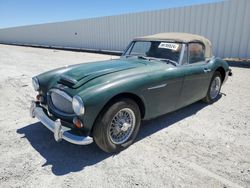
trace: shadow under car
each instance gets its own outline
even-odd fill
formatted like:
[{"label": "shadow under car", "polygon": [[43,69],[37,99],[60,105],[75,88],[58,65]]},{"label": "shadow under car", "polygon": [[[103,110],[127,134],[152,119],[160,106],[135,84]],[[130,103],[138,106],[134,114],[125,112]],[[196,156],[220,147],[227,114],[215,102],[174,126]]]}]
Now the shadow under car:
[{"label": "shadow under car", "polygon": [[[35,150],[39,152],[42,157],[46,159],[46,163],[41,166],[52,165],[52,171],[55,175],[59,176],[67,174],[71,172],[76,172],[82,170],[84,167],[93,165],[115,154],[106,153],[97,147],[95,143],[88,145],[83,146],[71,144],[65,141],[58,143],[54,140],[53,134],[44,126],[39,122],[33,124],[27,125],[17,130],[17,134],[24,134],[23,138],[27,139]],[[184,119],[195,114],[208,104],[201,102],[197,102],[193,104],[181,109],[176,111],[159,117],[152,120],[143,121],[139,132],[135,141],[137,142],[148,136],[153,134],[158,131],[168,127],[179,121]]]}]

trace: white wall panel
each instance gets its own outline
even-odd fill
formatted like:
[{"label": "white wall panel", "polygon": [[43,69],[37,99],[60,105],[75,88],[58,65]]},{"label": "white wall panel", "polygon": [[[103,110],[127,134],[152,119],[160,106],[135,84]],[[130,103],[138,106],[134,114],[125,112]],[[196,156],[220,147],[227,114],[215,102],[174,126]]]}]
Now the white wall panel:
[{"label": "white wall panel", "polygon": [[134,37],[152,34],[162,32],[186,32],[203,35],[211,40],[214,48],[213,51],[216,56],[225,57],[229,57],[250,58],[250,26],[249,22],[250,16],[250,0],[229,0],[215,3],[168,9],[121,15],[87,19],[72,21],[44,24],[18,27],[4,29],[0,29],[0,42],[5,43],[15,43],[31,45],[37,45],[54,46],[87,49],[105,50],[122,51]]}]

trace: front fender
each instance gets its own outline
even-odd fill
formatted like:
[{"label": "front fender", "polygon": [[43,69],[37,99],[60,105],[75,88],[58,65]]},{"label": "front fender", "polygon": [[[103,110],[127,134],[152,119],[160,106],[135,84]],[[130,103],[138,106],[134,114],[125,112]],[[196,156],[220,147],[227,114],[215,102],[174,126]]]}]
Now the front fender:
[{"label": "front fender", "polygon": [[136,79],[136,77],[119,80],[116,81],[94,86],[90,88],[84,90],[78,94],[82,99],[84,103],[85,107],[85,114],[81,117],[84,123],[84,128],[90,131],[92,128],[97,117],[106,104],[114,97],[120,94],[127,93],[129,93],[138,96],[144,103],[143,92],[146,87],[145,83],[147,83],[147,76],[142,77],[138,75]]}]

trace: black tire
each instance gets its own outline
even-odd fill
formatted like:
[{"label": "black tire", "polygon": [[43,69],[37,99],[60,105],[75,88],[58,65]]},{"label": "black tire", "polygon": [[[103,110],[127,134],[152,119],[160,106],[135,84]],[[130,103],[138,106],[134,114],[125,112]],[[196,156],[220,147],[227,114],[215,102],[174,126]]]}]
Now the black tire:
[{"label": "black tire", "polygon": [[[218,71],[216,71],[213,76],[210,82],[210,84],[205,98],[203,98],[203,101],[209,104],[213,103],[214,102],[218,99],[221,88],[222,82],[222,77],[220,72]],[[220,80],[220,84],[221,83],[219,88],[219,92],[215,98],[212,98],[210,94],[211,88],[213,87],[211,87],[213,82],[216,77],[217,79],[217,76]]]},{"label": "black tire", "polygon": [[[122,100],[115,101],[109,105],[101,112],[96,121],[93,130],[93,136],[96,143],[102,150],[109,153],[114,152],[118,152],[125,148],[126,148],[131,145],[136,137],[139,130],[141,120],[141,116],[139,107],[138,107],[137,103],[130,99],[120,99]],[[112,118],[121,110],[125,108],[128,108],[132,110],[134,114],[135,118],[135,124],[131,134],[125,142],[121,144],[117,144],[113,143],[109,134]]]}]

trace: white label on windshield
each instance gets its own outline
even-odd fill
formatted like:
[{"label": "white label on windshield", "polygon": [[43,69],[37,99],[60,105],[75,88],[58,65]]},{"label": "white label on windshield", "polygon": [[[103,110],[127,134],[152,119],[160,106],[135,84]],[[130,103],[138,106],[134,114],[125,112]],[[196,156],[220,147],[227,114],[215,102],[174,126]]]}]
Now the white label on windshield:
[{"label": "white label on windshield", "polygon": [[169,43],[161,42],[159,46],[158,47],[158,48],[162,48],[169,49],[176,51],[178,49],[179,45],[180,44],[173,43]]}]

